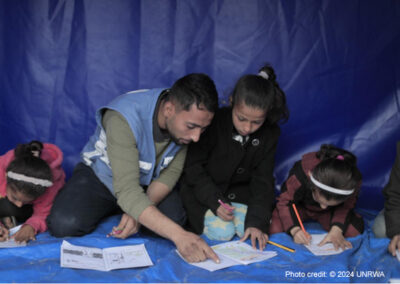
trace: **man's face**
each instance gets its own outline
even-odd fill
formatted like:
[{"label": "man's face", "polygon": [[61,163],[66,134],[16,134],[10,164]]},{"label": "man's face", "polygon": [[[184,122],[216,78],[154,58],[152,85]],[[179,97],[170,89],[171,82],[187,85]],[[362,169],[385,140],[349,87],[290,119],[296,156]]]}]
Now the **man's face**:
[{"label": "man's face", "polygon": [[172,105],[171,111],[166,119],[166,128],[171,136],[172,140],[177,144],[188,144],[192,142],[197,142],[199,139],[201,134],[211,122],[214,115],[214,113],[210,112],[204,108],[200,109],[194,104],[193,104],[188,111],[181,109],[177,108],[172,102],[167,102]]}]

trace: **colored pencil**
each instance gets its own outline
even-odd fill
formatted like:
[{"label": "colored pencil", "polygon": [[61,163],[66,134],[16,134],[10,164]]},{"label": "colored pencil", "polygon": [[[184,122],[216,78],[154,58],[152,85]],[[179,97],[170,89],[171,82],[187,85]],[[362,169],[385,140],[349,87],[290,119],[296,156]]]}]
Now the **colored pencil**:
[{"label": "colored pencil", "polygon": [[300,226],[302,230],[306,235],[307,236],[308,234],[305,229],[301,220],[300,216],[296,207],[294,203],[293,202],[292,206],[294,210],[300,225]]},{"label": "colored pencil", "polygon": [[295,250],[291,248],[290,248],[274,242],[272,241],[268,241],[266,242],[270,244],[278,247],[288,251],[291,252],[293,252],[294,254]]}]

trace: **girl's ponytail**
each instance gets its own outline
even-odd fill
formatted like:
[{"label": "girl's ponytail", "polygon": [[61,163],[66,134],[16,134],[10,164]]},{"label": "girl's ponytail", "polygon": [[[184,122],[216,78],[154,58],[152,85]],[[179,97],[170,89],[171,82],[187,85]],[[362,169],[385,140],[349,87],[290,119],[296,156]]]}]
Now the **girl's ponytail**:
[{"label": "girl's ponytail", "polygon": [[273,99],[268,112],[268,121],[272,124],[276,123],[280,121],[283,123],[287,121],[289,117],[289,112],[286,101],[286,96],[276,80],[276,75],[274,69],[268,64],[264,66],[259,70],[259,75],[267,74],[267,80],[273,84]]},{"label": "girl's ponytail", "polygon": [[42,142],[34,140],[29,143],[23,144],[18,144],[14,151],[15,157],[18,158],[26,156],[31,156],[40,157],[41,152],[43,148],[43,146]]}]

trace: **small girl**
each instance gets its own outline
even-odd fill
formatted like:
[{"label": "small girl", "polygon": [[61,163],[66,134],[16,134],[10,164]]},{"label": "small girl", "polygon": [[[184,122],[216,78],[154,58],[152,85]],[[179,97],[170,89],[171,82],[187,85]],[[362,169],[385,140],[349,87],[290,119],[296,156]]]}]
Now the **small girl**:
[{"label": "small girl", "polygon": [[309,244],[310,236],[301,230],[292,205],[295,205],[302,221],[309,219],[317,220],[328,233],[326,237],[321,241],[320,245],[330,242],[337,248],[353,247],[344,237],[353,237],[363,233],[364,225],[362,217],[355,213],[354,209],[361,184],[362,176],[356,165],[356,157],[349,152],[331,145],[323,144],[319,151],[306,154],[293,166],[285,183],[283,184],[276,208],[273,213],[272,222],[270,229],[270,234],[285,232],[291,235],[296,243],[303,244]]},{"label": "small girl", "polygon": [[7,153],[0,157],[0,216],[5,224],[0,224],[0,241],[6,241],[9,237],[9,229],[17,224],[16,222],[24,222],[23,226],[13,237],[16,242],[23,242],[31,240],[35,240],[35,235],[46,230],[47,226],[45,220],[50,211],[54,198],[59,190],[65,184],[65,174],[61,166],[63,155],[60,149],[56,146],[52,144],[43,144],[38,141],[33,141],[27,144],[20,144],[13,150],[8,151]]},{"label": "small girl", "polygon": [[276,76],[272,67],[264,66],[257,75],[246,75],[241,77],[236,84],[231,99],[231,107],[219,109],[216,113],[212,123],[202,135],[198,143],[190,144],[181,182],[181,196],[187,213],[189,229],[198,234],[204,233],[209,239],[218,240],[230,240],[236,233],[244,242],[249,236],[254,249],[258,243],[261,250],[265,247],[268,238],[267,234],[275,198],[273,173],[274,159],[280,129],[277,123],[282,120],[286,121],[288,117],[288,112],[285,95],[276,81]]}]

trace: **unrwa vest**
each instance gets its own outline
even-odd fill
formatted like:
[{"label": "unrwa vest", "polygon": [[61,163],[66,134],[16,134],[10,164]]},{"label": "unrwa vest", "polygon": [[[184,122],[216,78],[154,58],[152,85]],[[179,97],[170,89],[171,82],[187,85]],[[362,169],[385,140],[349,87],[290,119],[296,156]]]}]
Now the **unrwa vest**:
[{"label": "unrwa vest", "polygon": [[153,134],[153,117],[157,102],[159,96],[164,89],[153,89],[146,90],[133,91],[120,96],[115,99],[108,105],[100,108],[96,113],[96,117],[97,127],[95,133],[91,137],[81,152],[81,158],[84,163],[92,168],[96,175],[106,187],[114,194],[111,165],[107,153],[107,138],[102,123],[102,115],[106,109],[111,109],[120,113],[128,123],[136,140],[139,157],[140,185],[149,185],[153,179],[158,178],[161,171],[169,165],[181,147],[172,141],[163,153],[158,165],[156,165],[156,155]]}]

